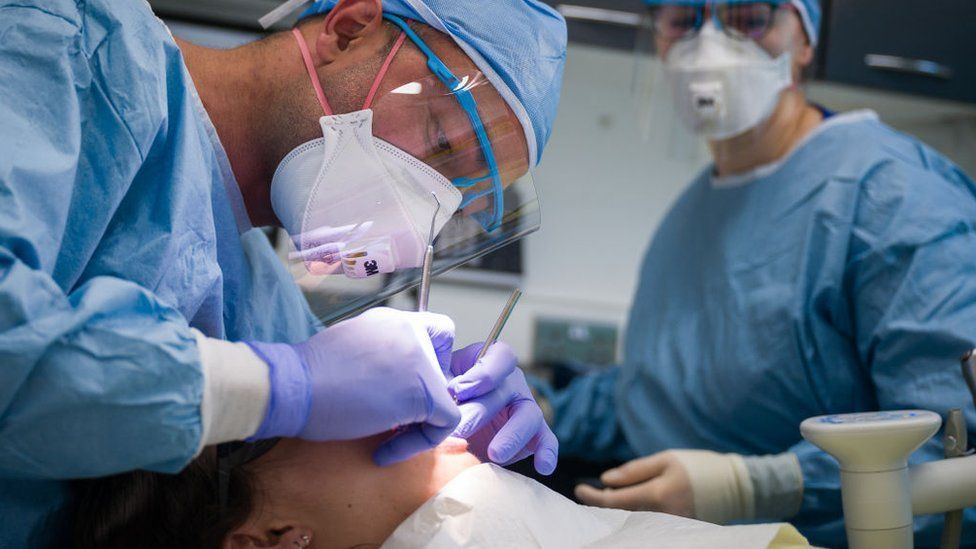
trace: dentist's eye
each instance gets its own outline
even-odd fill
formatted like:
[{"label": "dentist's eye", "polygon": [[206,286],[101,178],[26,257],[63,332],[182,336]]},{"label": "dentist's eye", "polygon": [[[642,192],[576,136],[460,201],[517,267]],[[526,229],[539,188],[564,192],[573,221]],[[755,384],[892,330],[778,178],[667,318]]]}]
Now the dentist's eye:
[{"label": "dentist's eye", "polygon": [[453,149],[451,143],[443,132],[439,132],[437,136],[437,150],[443,152],[449,152]]}]

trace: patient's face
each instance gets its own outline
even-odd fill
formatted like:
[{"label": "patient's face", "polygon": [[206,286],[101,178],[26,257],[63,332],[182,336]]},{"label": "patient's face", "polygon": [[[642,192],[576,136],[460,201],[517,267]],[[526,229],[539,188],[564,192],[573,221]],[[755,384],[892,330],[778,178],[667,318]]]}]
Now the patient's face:
[{"label": "patient's face", "polygon": [[372,454],[387,434],[360,440],[318,443],[292,439],[283,440],[251,466],[257,484],[254,510],[245,528],[255,532],[279,531],[289,528],[306,528],[312,531],[312,547],[377,547],[412,513],[462,471],[479,463],[478,459],[468,452],[466,441],[450,438],[435,449],[393,466],[379,467],[373,463]]}]

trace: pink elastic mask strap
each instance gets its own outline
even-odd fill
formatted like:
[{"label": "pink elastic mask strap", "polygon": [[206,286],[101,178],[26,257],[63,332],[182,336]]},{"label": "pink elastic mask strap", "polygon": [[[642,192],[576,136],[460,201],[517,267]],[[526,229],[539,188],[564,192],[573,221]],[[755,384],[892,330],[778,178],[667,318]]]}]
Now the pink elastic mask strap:
[{"label": "pink elastic mask strap", "polygon": [[293,28],[292,32],[297,42],[303,58],[304,64],[309,76],[319,102],[326,116],[332,115],[333,112],[326,98],[313,63],[310,52],[303,36],[297,28]]},{"label": "pink elastic mask strap", "polygon": [[389,68],[396,54],[406,39],[406,35],[402,30],[379,71],[373,83],[362,108],[364,110],[370,108],[371,105],[382,80]]}]

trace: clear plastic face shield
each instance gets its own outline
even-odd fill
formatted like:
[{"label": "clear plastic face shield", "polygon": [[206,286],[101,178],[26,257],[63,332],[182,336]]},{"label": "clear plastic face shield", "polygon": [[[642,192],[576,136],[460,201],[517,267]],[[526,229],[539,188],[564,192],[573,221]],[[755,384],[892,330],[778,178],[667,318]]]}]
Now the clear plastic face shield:
[{"label": "clear plastic face shield", "polygon": [[536,230],[541,225],[537,194],[530,173],[525,133],[514,112],[469,58],[457,48],[435,52],[430,45],[453,43],[447,38],[429,44],[406,21],[391,15],[383,16],[399,30],[360,111],[334,115],[319,83],[304,39],[296,30],[295,37],[324,112],[320,120],[323,137],[297,147],[281,162],[271,184],[272,205],[289,237],[278,247],[315,313],[324,322],[339,320],[419,283],[424,253],[432,236],[435,251],[433,273],[441,273],[512,242]]},{"label": "clear plastic face shield", "polygon": [[705,142],[738,138],[761,126],[775,110],[782,92],[793,85],[792,52],[798,32],[802,32],[798,17],[789,0],[775,0],[764,2],[733,0],[699,0],[695,1],[657,1],[650,3],[642,20],[637,46],[635,86],[642,127],[651,145],[663,147],[671,156],[688,160],[699,160],[707,157]]}]

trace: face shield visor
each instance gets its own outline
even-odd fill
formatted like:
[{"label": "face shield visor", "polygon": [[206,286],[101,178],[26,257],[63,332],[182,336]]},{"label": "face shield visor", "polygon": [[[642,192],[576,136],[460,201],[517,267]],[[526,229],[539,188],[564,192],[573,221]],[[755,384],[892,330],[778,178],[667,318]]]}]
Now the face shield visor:
[{"label": "face shield visor", "polygon": [[793,85],[791,52],[798,32],[802,31],[790,0],[751,2],[737,0],[701,0],[697,1],[656,1],[651,3],[643,16],[637,44],[637,86],[640,116],[645,135],[652,141],[657,140],[678,156],[696,157],[701,155],[703,141],[721,141],[742,136],[762,125],[775,110],[782,92]]},{"label": "face shield visor", "polygon": [[271,189],[272,205],[289,237],[278,247],[296,280],[304,290],[314,313],[326,323],[348,316],[419,283],[425,249],[432,239],[435,251],[433,273],[441,273],[512,242],[536,230],[541,225],[537,193],[530,173],[525,133],[514,112],[487,79],[461,51],[438,54],[406,21],[385,13],[384,18],[400,30],[374,82],[362,110],[334,116],[319,83],[303,36],[294,32],[325,116],[320,119],[323,137],[299,146],[284,158],[274,176]]}]

